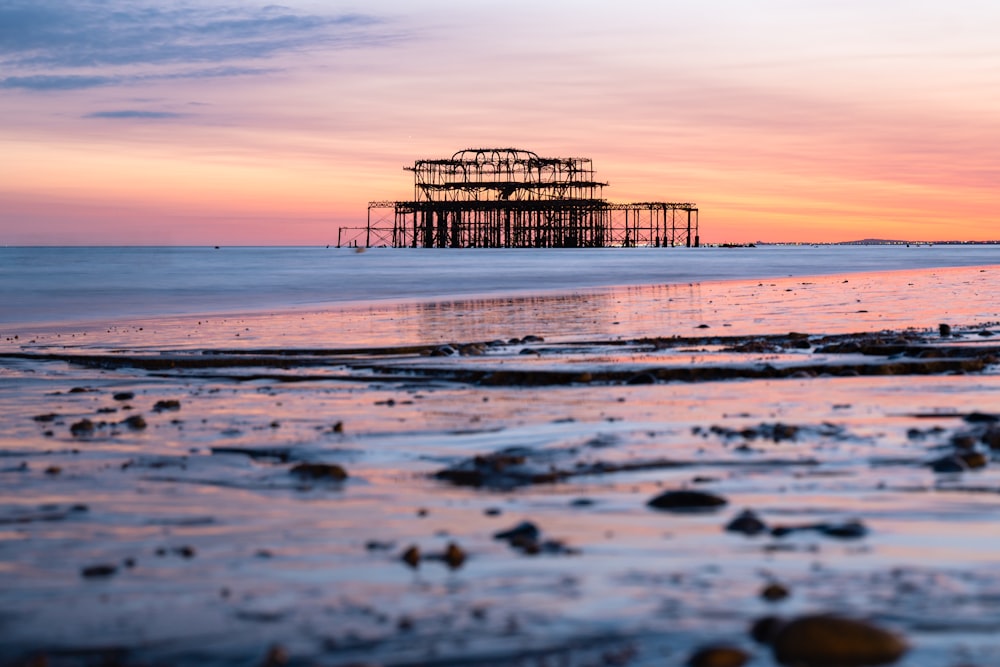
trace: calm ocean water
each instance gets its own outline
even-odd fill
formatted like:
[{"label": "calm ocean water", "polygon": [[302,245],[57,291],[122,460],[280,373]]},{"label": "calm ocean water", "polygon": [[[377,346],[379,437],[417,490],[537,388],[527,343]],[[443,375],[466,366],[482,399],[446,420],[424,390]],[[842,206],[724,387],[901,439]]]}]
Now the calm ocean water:
[{"label": "calm ocean water", "polygon": [[386,299],[416,299],[578,289],[615,285],[688,283],[720,280],[1000,264],[1000,246],[872,247],[839,246],[742,248],[521,250],[517,249],[373,249],[360,254],[350,249],[311,247],[26,247],[0,248],[0,323],[45,323],[111,320],[122,317],[267,311]]}]

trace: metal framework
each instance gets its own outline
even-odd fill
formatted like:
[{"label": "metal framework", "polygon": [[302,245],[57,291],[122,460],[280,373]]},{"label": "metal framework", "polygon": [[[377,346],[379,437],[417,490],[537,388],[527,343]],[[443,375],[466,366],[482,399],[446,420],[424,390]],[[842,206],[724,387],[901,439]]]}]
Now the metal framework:
[{"label": "metal framework", "polygon": [[448,159],[419,160],[405,170],[414,172],[414,196],[412,201],[370,201],[366,227],[340,227],[337,245],[412,247],[516,247],[699,246],[698,211],[696,204],[659,202],[611,203],[603,199],[603,188],[609,184],[596,180],[590,158],[542,158],[532,152],[513,148],[461,150]]}]

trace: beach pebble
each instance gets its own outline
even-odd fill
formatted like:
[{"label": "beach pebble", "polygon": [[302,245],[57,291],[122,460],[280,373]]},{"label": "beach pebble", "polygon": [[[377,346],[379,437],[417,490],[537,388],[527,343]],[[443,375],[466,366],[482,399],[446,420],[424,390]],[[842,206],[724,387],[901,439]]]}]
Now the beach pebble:
[{"label": "beach pebble", "polygon": [[128,391],[121,392],[117,392],[113,394],[113,399],[117,401],[127,401],[133,399],[135,395],[134,392]]},{"label": "beach pebble", "polygon": [[529,521],[524,521],[509,529],[495,533],[492,537],[497,540],[502,540],[510,542],[525,540],[537,541],[539,539],[541,532],[537,525]]},{"label": "beach pebble", "polygon": [[741,667],[747,663],[750,657],[746,651],[736,647],[725,645],[717,645],[699,648],[690,656],[685,664],[689,667]]},{"label": "beach pebble", "polygon": [[179,400],[173,399],[159,400],[154,404],[153,409],[155,412],[174,411],[180,410],[181,404]]},{"label": "beach pebble", "polygon": [[775,602],[786,599],[790,594],[788,588],[781,584],[776,582],[772,582],[764,586],[760,593],[760,597],[769,602]]},{"label": "beach pebble", "polygon": [[348,474],[344,468],[336,464],[314,463],[303,463],[293,466],[289,472],[300,479],[317,480],[326,480],[341,481],[347,478]]},{"label": "beach pebble", "polygon": [[456,569],[462,566],[466,558],[466,553],[456,544],[453,542],[448,544],[442,558],[448,566],[453,569]]},{"label": "beach pebble", "polygon": [[994,427],[990,427],[985,431],[981,437],[981,441],[991,449],[996,450],[1000,450],[1000,428]]},{"label": "beach pebble", "polygon": [[831,537],[843,539],[858,539],[864,537],[868,534],[868,529],[863,523],[857,520],[853,520],[838,524],[820,524],[818,529],[821,534]]},{"label": "beach pebble", "polygon": [[96,564],[82,568],[81,575],[85,578],[103,578],[111,576],[117,572],[117,568],[115,565],[107,564]]},{"label": "beach pebble", "polygon": [[952,333],[952,329],[950,325],[946,323],[940,323],[939,326],[939,333],[940,337],[950,337]]},{"label": "beach pebble", "polygon": [[94,423],[89,419],[84,419],[72,424],[70,428],[71,434],[76,437],[85,437],[93,434],[96,428]]},{"label": "beach pebble", "polygon": [[412,568],[416,568],[420,565],[421,555],[419,547],[415,545],[411,545],[402,553],[401,560]]},{"label": "beach pebble", "polygon": [[958,473],[967,471],[969,469],[965,462],[959,457],[954,455],[950,455],[934,460],[929,464],[934,473]]},{"label": "beach pebble", "polygon": [[986,455],[978,451],[966,451],[960,453],[957,455],[966,465],[969,469],[977,469],[985,467],[988,463],[988,459]]},{"label": "beach pebble", "polygon": [[657,509],[669,511],[680,511],[716,509],[729,503],[725,498],[708,492],[688,490],[671,490],[658,495],[647,502],[647,506]]},{"label": "beach pebble", "polygon": [[147,423],[142,415],[133,415],[123,420],[122,424],[132,430],[142,430],[147,427]]},{"label": "beach pebble", "polygon": [[773,537],[784,537],[795,532],[801,532],[814,531],[826,536],[844,539],[856,539],[864,537],[869,533],[866,526],[858,520],[851,520],[840,524],[822,523],[786,526],[776,526],[770,530]]},{"label": "beach pebble", "polygon": [[775,660],[782,665],[810,667],[863,667],[893,664],[909,650],[907,644],[895,634],[865,621],[829,615],[807,615],[774,626],[770,642]]},{"label": "beach pebble", "polygon": [[959,433],[961,434],[956,434],[951,437],[950,444],[957,449],[964,449],[966,450],[974,448],[976,442],[976,438],[974,435],[967,433]]},{"label": "beach pebble", "polygon": [[731,532],[736,532],[751,536],[767,531],[767,525],[759,517],[756,513],[748,509],[742,512],[733,519],[725,526],[725,530]]}]

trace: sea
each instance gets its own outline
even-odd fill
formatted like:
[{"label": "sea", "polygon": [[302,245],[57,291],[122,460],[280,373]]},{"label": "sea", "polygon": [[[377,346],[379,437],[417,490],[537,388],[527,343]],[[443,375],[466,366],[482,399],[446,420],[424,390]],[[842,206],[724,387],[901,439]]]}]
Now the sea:
[{"label": "sea", "polygon": [[683,284],[716,281],[1000,264],[1000,245],[803,246],[740,248],[472,249],[407,249],[373,248],[361,253],[349,248],[305,247],[0,247],[0,325],[116,320],[124,318],[169,315],[239,313],[310,308],[376,301],[427,301],[514,294],[547,294],[610,286]]}]

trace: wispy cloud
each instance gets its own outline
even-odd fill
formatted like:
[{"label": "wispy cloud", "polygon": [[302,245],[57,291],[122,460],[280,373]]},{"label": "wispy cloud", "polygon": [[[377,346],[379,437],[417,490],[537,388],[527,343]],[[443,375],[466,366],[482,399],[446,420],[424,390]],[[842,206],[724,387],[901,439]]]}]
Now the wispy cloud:
[{"label": "wispy cloud", "polygon": [[0,80],[0,88],[6,88],[23,89],[37,91],[60,91],[75,90],[99,87],[116,83],[118,79],[111,77],[75,75],[34,75],[32,76],[20,76],[10,77]]},{"label": "wispy cloud", "polygon": [[141,119],[152,120],[182,118],[184,114],[170,112],[131,110],[112,110],[110,111],[102,111],[86,114],[83,118],[98,119]]},{"label": "wispy cloud", "polygon": [[166,74],[152,75],[101,76],[77,75],[36,75],[8,77],[0,80],[0,88],[19,89],[34,91],[64,91],[79,90],[109,86],[146,82],[182,79],[226,78],[259,75],[276,72],[275,68],[230,67],[201,68],[171,72]]},{"label": "wispy cloud", "polygon": [[[230,4],[157,3],[146,0],[112,3],[98,0],[5,0],[0,5],[0,66],[12,75],[0,82],[3,87],[33,90],[67,90],[113,84],[164,73],[113,72],[117,68],[180,66],[170,77],[234,76],[264,71],[238,64],[270,58],[285,52],[318,47],[334,48],[378,44],[389,39],[377,17],[358,13],[310,14],[275,5],[251,7],[227,0]],[[111,72],[117,76],[87,76],[75,73],[96,68]],[[189,67],[209,64],[215,67],[186,71]]]}]

